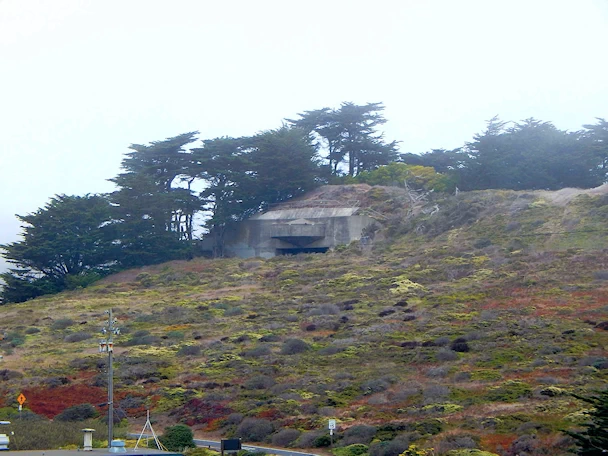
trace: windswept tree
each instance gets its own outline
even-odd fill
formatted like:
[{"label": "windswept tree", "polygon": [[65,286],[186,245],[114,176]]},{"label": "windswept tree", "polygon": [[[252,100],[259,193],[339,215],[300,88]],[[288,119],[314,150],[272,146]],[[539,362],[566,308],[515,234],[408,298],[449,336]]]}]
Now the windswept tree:
[{"label": "windswept tree", "polygon": [[114,207],[114,216],[118,233],[119,261],[125,267],[156,263],[184,256],[188,246],[179,241],[193,239],[194,215],[200,208],[200,201],[190,187],[193,180],[189,173],[191,162],[191,153],[184,147],[196,141],[196,132],[190,132],[146,145],[132,144],[122,163],[123,172],[109,181],[116,183],[118,190],[109,195]]},{"label": "windswept tree", "polygon": [[298,129],[283,126],[281,128],[260,133],[249,140],[249,152],[248,157],[251,164],[252,178],[250,182],[253,186],[251,193],[255,195],[250,208],[256,212],[265,209],[271,204],[281,202],[300,195],[312,189],[318,185],[322,178],[316,147],[310,137]]},{"label": "windswept tree", "polygon": [[386,120],[382,114],[384,107],[381,103],[369,103],[361,106],[348,102],[341,104],[341,108],[334,110],[327,108],[301,113],[298,119],[287,121],[292,125],[300,128],[311,135],[325,151],[326,159],[332,174],[337,175],[342,174],[341,165],[345,164],[347,168],[347,175],[354,176],[363,171],[370,171],[382,165],[386,165],[397,158],[397,142],[386,143],[383,134],[378,131],[378,127],[384,124]]},{"label": "windswept tree", "polygon": [[31,214],[16,217],[23,223],[22,240],[8,244],[0,245],[4,258],[16,267],[1,275],[5,283],[2,293],[2,302],[20,302],[43,294],[52,293],[68,288],[84,285],[110,271],[115,266],[116,250],[114,228],[111,215],[112,209],[107,199],[100,195],[71,196],[57,195],[42,208]]},{"label": "windswept tree", "polygon": [[503,122],[496,116],[488,121],[486,129],[482,133],[476,134],[471,142],[466,143],[464,147],[450,151],[441,149],[437,149],[422,155],[405,154],[401,157],[404,162],[415,165],[432,166],[438,171],[450,175],[461,190],[476,190],[494,188],[518,190],[537,189],[545,189],[554,190],[566,187],[590,188],[600,185],[606,180],[606,170],[608,166],[605,137],[607,128],[601,121],[597,125],[589,126],[587,132],[569,132],[560,130],[550,123],[531,118],[518,122]]},{"label": "windswept tree", "polygon": [[167,222],[175,206],[174,195],[166,192],[158,192],[158,188],[150,177],[142,174],[127,174],[121,180],[121,188],[110,196],[113,206],[113,216],[115,221],[117,252],[117,260],[123,268],[154,264],[182,257],[186,247],[180,240],[180,233],[173,230],[169,230]]},{"label": "windswept tree", "polygon": [[[199,209],[198,201],[190,187],[189,168],[191,164],[191,153],[183,147],[196,141],[196,132],[190,132],[160,141],[155,141],[148,145],[132,144],[122,163],[122,168],[125,172],[110,180],[118,186],[118,191],[112,194],[112,199],[123,211],[127,216],[151,219],[155,228],[175,233],[179,239],[192,239],[194,212]],[[129,202],[139,198],[148,200],[149,204],[143,205],[139,204],[129,207]],[[136,215],[133,210],[140,210]]]},{"label": "windswept tree", "polygon": [[470,161],[467,166],[463,185],[464,189],[502,188],[515,190],[534,189],[547,189],[554,190],[566,187],[590,188],[599,185],[603,182],[593,170],[597,167],[597,160],[583,141],[579,132],[571,133],[557,129],[553,124],[530,118],[517,123],[505,129],[505,123],[500,121],[495,117],[488,122],[488,127],[483,134],[476,135],[473,142],[467,144],[466,150],[469,155]]},{"label": "windswept tree", "polygon": [[582,133],[591,153],[595,158],[596,165],[592,171],[604,182],[608,181],[608,121],[602,118],[597,118],[597,123],[584,125],[583,126],[585,130]]},{"label": "windswept tree", "polygon": [[474,135],[472,142],[467,143],[464,149],[467,159],[465,167],[458,169],[463,176],[461,180],[463,186],[467,189],[498,188],[508,188],[512,179],[512,175],[517,173],[516,164],[518,157],[505,148],[504,134],[506,122],[501,121],[497,115],[487,122],[486,131]]},{"label": "windswept tree", "polygon": [[243,204],[244,192],[243,185],[248,186],[244,181],[251,178],[249,162],[244,149],[244,141],[240,138],[231,138],[225,137],[203,141],[202,147],[192,149],[190,175],[205,182],[205,189],[201,192],[202,206],[207,215],[205,226],[214,240],[214,256],[223,256],[224,236],[231,225],[243,217]]}]

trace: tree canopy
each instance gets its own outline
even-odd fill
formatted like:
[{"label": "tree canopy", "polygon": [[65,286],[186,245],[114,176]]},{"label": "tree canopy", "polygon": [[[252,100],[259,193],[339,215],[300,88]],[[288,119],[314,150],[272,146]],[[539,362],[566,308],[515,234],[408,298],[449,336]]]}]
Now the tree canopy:
[{"label": "tree canopy", "polygon": [[377,131],[377,127],[384,124],[386,120],[382,114],[384,107],[381,103],[370,103],[363,105],[356,105],[351,102],[341,103],[340,109],[323,108],[299,114],[299,119],[287,120],[291,125],[300,128],[316,140],[318,145],[326,150],[326,158],[330,170],[333,175],[342,175],[341,167],[346,161],[347,169],[347,175],[354,176],[364,171],[370,171],[382,165],[386,165],[397,158],[397,142],[386,143],[382,133]]},{"label": "tree canopy", "polygon": [[436,149],[423,155],[405,154],[401,157],[406,163],[433,167],[438,171],[451,175],[461,190],[476,190],[494,188],[520,190],[543,189],[555,190],[566,187],[591,188],[602,184],[608,178],[608,144],[606,140],[608,133],[608,124],[600,118],[597,125],[585,125],[586,131],[568,132],[557,129],[553,124],[530,118],[517,123],[501,121],[497,116],[488,121],[484,131],[475,135],[472,141],[467,143],[461,148],[453,150]]},{"label": "tree canopy", "polygon": [[3,289],[2,300],[10,302],[20,302],[40,295],[54,292],[84,284],[110,271],[116,264],[116,249],[111,221],[111,206],[105,197],[98,195],[72,196],[56,195],[44,207],[31,214],[16,217],[23,223],[22,240],[0,246],[6,259],[17,267],[1,275],[6,284]]},{"label": "tree canopy", "polygon": [[375,185],[406,187],[410,188],[414,190],[447,192],[454,189],[454,184],[450,178],[444,174],[437,173],[433,167],[393,162],[385,166],[380,167],[373,171],[368,171],[360,173],[353,181]]}]

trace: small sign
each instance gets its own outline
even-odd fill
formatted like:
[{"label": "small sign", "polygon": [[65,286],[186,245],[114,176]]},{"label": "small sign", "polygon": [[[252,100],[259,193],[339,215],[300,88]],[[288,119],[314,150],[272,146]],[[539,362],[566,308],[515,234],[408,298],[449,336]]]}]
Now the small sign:
[{"label": "small sign", "polygon": [[335,430],[336,428],[336,420],[334,419],[330,419],[332,420],[329,420],[328,426],[330,430]]},{"label": "small sign", "polygon": [[22,394],[20,394],[17,398],[18,403],[22,406],[26,400],[26,397]]},{"label": "small sign", "polygon": [[227,451],[237,451],[241,450],[241,440],[239,439],[224,439],[222,440],[221,441],[221,450],[222,452]]}]

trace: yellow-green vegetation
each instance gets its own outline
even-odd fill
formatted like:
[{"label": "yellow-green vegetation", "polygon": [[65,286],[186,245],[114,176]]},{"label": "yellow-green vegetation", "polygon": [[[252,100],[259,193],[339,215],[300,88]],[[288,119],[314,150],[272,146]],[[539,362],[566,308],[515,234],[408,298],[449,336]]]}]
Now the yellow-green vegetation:
[{"label": "yellow-green vegetation", "polygon": [[[328,418],[339,422],[334,439],[335,456],[383,455],[384,448],[391,448],[392,454],[487,455],[531,445],[541,446],[546,454],[559,454],[568,441],[558,430],[577,427],[584,417],[585,404],[570,396],[604,388],[608,379],[608,275],[607,196],[592,193],[564,198],[564,193],[496,191],[461,193],[412,207],[410,200],[384,188],[370,188],[365,201],[376,211],[385,208],[371,246],[350,245],[332,252],[268,259],[193,259],[122,272],[85,288],[2,307],[1,418],[14,412],[17,393],[25,391],[31,411],[51,418],[64,408],[86,401],[75,393],[77,384],[105,394],[104,356],[96,351],[105,310],[112,307],[122,332],[115,340],[116,402],[132,424],[142,425],[147,405],[162,424],[185,423],[201,434],[259,438],[274,445],[311,448],[329,446]],[[47,404],[42,398],[62,397]]]},{"label": "yellow-green vegetation", "polygon": [[395,294],[403,294],[405,295],[414,294],[417,292],[423,292],[427,289],[422,285],[411,280],[406,276],[397,276],[394,281],[395,288],[391,288],[391,292]]}]

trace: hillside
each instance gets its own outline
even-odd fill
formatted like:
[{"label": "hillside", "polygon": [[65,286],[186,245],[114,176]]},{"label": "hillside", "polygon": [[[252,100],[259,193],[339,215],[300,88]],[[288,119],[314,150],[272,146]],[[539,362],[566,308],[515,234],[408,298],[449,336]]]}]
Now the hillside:
[{"label": "hillside", "polygon": [[394,456],[413,442],[441,454],[456,448],[474,447],[502,454],[564,454],[568,441],[558,430],[576,426],[586,405],[568,395],[605,388],[608,377],[608,191],[607,185],[588,191],[566,189],[555,192],[478,191],[416,203],[399,189],[361,186],[333,189],[331,195],[315,193],[317,199],[351,198],[354,191],[360,204],[378,220],[364,243],[345,246],[329,253],[260,259],[192,259],[122,272],[84,289],[2,307],[2,405],[13,407],[19,391],[24,393],[30,410],[50,418],[69,406],[85,403],[99,404],[105,401],[104,355],[97,353],[99,330],[104,324],[105,310],[112,307],[122,332],[116,340],[116,404],[138,431],[148,405],[160,425],[184,422],[201,435],[239,436],[276,445],[306,448],[328,445],[327,419],[338,419],[338,446],[364,442],[373,456]]}]

